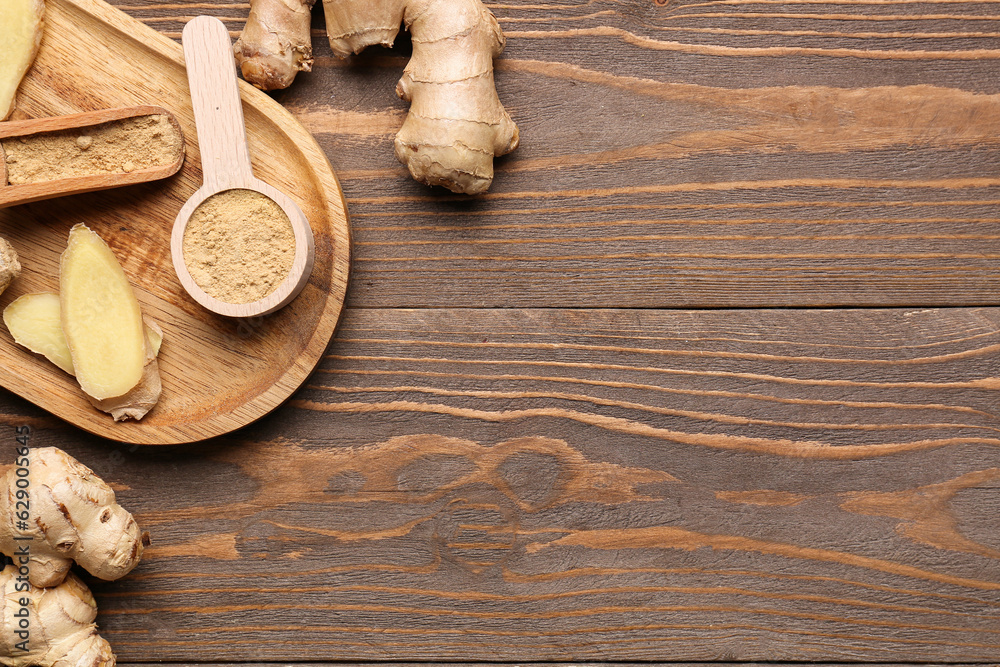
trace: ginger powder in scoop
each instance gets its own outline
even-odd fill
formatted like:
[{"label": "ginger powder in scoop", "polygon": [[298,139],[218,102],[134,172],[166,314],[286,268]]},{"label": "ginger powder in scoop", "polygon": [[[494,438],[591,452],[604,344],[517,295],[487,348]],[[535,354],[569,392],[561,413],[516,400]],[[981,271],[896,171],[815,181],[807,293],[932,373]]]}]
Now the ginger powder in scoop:
[{"label": "ginger powder in scoop", "polygon": [[277,203],[261,193],[244,189],[231,189],[212,195],[195,209],[184,231],[182,248],[184,263],[196,284],[209,296],[226,303],[241,304],[257,301],[274,292],[291,270],[295,253],[295,239],[290,219]]},{"label": "ginger powder in scoop", "polygon": [[147,168],[165,166],[178,161],[184,150],[184,140],[178,128],[164,115],[148,115],[111,121],[90,127],[42,133],[35,135],[8,138],[0,141],[0,148],[4,152],[9,184],[14,185],[36,183],[83,176],[118,173],[123,174]]}]

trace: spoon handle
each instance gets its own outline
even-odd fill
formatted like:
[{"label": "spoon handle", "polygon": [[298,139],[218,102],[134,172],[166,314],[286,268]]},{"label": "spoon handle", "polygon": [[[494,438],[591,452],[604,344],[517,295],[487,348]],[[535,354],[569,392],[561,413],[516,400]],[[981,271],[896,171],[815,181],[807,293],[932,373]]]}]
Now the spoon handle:
[{"label": "spoon handle", "polygon": [[219,190],[243,185],[253,177],[249,154],[244,118],[235,70],[236,66],[228,31],[220,20],[207,16],[199,16],[188,22],[183,30],[182,41],[201,157],[204,184],[214,190]]}]

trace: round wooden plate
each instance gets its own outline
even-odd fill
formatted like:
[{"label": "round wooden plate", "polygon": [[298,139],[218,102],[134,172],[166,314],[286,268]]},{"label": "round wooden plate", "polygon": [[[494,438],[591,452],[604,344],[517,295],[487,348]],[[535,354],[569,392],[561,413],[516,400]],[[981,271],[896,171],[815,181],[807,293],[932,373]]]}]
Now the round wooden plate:
[{"label": "round wooden plate", "polygon": [[73,378],[14,343],[5,327],[0,327],[0,385],[83,429],[114,440],[143,444],[173,444],[203,440],[245,426],[277,407],[305,381],[325,351],[341,313],[348,279],[350,237],[344,196],[325,155],[308,132],[274,100],[241,81],[240,88],[253,167],[258,177],[290,195],[303,210],[314,232],[316,257],[310,281],[293,303],[268,316],[238,320],[212,314],[187,295],[173,270],[170,254],[171,225],[183,203],[201,185],[200,158],[181,46],[99,0],[47,0],[45,36],[36,61],[20,89],[14,118],[38,118],[113,107],[155,103],[172,111],[180,122],[187,144],[187,159],[179,174],[162,181],[0,209],[0,232],[19,252],[24,272],[0,298],[0,309],[25,292],[58,291],[58,264],[70,227],[83,221],[109,243],[131,280],[145,314],[157,321],[165,331],[159,361],[164,390],[160,402],[141,422],[116,422],[90,405]]}]

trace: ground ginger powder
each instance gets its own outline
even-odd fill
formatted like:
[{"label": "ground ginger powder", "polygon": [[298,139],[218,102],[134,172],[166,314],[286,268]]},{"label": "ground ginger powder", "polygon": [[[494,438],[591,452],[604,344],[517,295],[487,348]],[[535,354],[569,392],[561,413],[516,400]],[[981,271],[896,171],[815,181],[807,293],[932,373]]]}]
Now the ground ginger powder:
[{"label": "ground ginger powder", "polygon": [[274,291],[290,272],[295,254],[295,237],[290,220],[278,204],[264,194],[244,189],[232,189],[213,195],[196,208],[186,226],[182,244],[183,259],[195,283],[207,294],[220,301],[236,304],[248,303],[262,299]]},{"label": "ground ginger powder", "polygon": [[166,115],[159,114],[112,121],[90,127],[12,138],[0,142],[7,168],[9,184],[15,185],[56,180],[64,178],[115,173],[129,173],[136,170],[173,164],[181,157],[184,148],[183,137]]}]

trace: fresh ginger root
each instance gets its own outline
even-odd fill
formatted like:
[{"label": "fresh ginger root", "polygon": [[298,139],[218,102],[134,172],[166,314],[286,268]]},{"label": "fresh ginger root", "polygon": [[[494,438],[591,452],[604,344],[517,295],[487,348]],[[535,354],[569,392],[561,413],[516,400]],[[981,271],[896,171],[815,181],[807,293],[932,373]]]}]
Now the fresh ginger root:
[{"label": "fresh ginger root", "polygon": [[519,145],[517,128],[499,101],[493,81],[493,58],[500,54],[506,41],[493,14],[478,0],[454,0],[444,3],[427,0],[341,3],[325,0],[327,28],[331,46],[336,54],[342,57],[376,43],[391,45],[402,19],[412,35],[413,55],[396,87],[397,95],[411,103],[410,112],[395,140],[395,156],[407,166],[414,180],[430,185],[443,185],[454,192],[476,194],[487,190],[493,179],[493,157],[513,151]]},{"label": "fresh ginger root", "polygon": [[299,71],[311,71],[313,61],[310,30],[310,12],[315,0],[252,0],[250,13],[242,33],[234,47],[236,58],[245,79],[263,90],[283,89],[290,85]]},{"label": "fresh ginger root", "polygon": [[14,109],[16,93],[22,79],[34,60],[41,42],[43,29],[44,5],[42,0],[4,0],[0,5],[0,23],[3,33],[0,47],[0,120],[6,119]]},{"label": "fresh ginger root", "polygon": [[[75,375],[72,357],[62,329],[60,297],[53,293],[42,292],[22,295],[3,310],[3,320],[15,342],[35,353],[43,356],[68,374]],[[161,389],[158,367],[156,360],[163,338],[162,330],[155,322],[143,317],[146,340],[146,353],[144,371],[139,383],[123,396],[102,400],[89,398],[95,407],[111,414],[116,421],[128,418],[139,420],[157,403]]]},{"label": "fresh ginger root", "polygon": [[0,292],[1,294],[20,273],[21,269],[17,254],[9,242],[0,237]]},{"label": "fresh ginger root", "polygon": [[[116,661],[108,642],[99,635],[95,624],[97,609],[93,595],[83,582],[73,574],[69,574],[60,584],[52,588],[25,587],[19,580],[18,558],[14,564],[6,566],[0,573],[0,616],[3,620],[4,631],[0,635],[0,664],[9,667],[115,667]],[[21,628],[20,621],[27,617],[28,629]]]},{"label": "fresh ginger root", "polygon": [[98,408],[112,413],[116,420],[128,418],[141,419],[158,400],[161,388],[156,354],[151,351],[139,304],[124,272],[110,249],[99,236],[84,225],[78,224],[71,229],[67,250],[62,255],[60,267],[60,315],[63,334],[71,354],[73,368],[80,386]]},{"label": "fresh ginger root", "polygon": [[[493,157],[508,153],[518,147],[518,130],[498,99],[494,83],[492,59],[500,54],[506,41],[494,15],[478,0],[323,0],[328,36],[334,53],[343,58],[376,43],[391,47],[402,22],[412,34],[413,55],[395,89],[399,97],[411,103],[410,112],[395,140],[396,158],[406,165],[415,180],[430,185],[440,185],[458,193],[475,194],[487,191],[493,179]],[[251,0],[251,18],[235,48],[246,80],[265,90],[286,86],[295,75],[295,49],[284,45],[309,43],[309,23],[296,13],[305,10],[304,0]],[[275,50],[268,40],[278,42],[286,67],[280,75],[270,65],[252,64],[246,54],[261,53],[271,55]],[[266,15],[284,18],[270,21],[260,19]],[[290,20],[294,8],[296,19]]]},{"label": "fresh ginger root", "polygon": [[[94,576],[106,580],[116,580],[137,566],[149,536],[141,532],[131,514],[117,504],[114,491],[89,469],[60,449],[49,447],[30,449],[26,466],[6,466],[0,474],[0,552],[17,559],[17,548],[27,542],[14,539],[19,536],[30,537],[29,580],[34,587],[56,586],[65,579],[74,561]],[[17,469],[29,469],[28,510],[29,518],[25,524],[18,517],[24,506],[19,506]]]},{"label": "fresh ginger root", "polygon": [[499,101],[493,80],[493,58],[501,54],[505,41],[495,17],[479,0],[358,0],[348,1],[324,0],[328,36],[334,53],[343,58],[374,44],[391,45],[402,21],[412,35],[413,55],[396,87],[397,95],[411,103],[410,112],[395,140],[395,156],[407,166],[414,180],[430,185],[443,185],[454,192],[476,194],[487,190],[493,179],[493,157],[513,151],[519,145],[517,128]]}]

